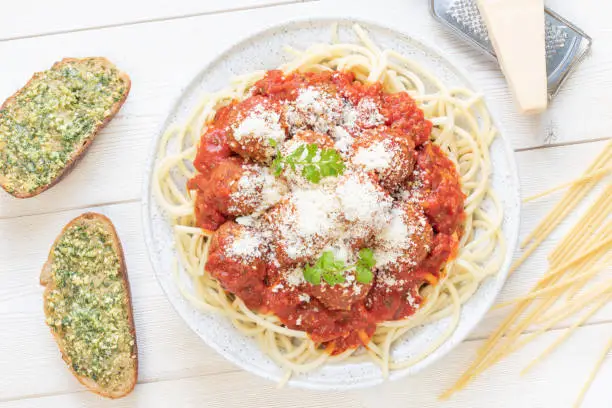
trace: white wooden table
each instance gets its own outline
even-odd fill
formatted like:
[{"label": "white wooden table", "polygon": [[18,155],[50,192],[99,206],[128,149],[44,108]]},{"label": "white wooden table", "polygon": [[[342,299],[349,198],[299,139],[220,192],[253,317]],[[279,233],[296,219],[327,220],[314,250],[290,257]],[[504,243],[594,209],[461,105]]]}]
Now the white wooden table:
[{"label": "white wooden table", "polygon": [[[56,187],[36,198],[21,201],[0,193],[0,407],[62,406],[119,407],[213,406],[226,407],[294,406],[339,407],[570,407],[601,349],[612,333],[612,304],[606,308],[541,365],[523,378],[519,370],[557,335],[563,324],[490,370],[449,401],[439,403],[436,397],[460,375],[479,345],[504,316],[504,311],[491,312],[464,343],[442,360],[416,376],[370,389],[343,393],[275,389],[275,385],[237,368],[206,346],[174,312],[155,279],[142,238],[140,203],[144,164],[150,145],[173,100],[202,66],[233,43],[256,31],[298,16],[345,16],[377,21],[406,32],[444,50],[452,61],[469,71],[478,88],[484,92],[515,147],[524,197],[576,177],[596,155],[612,132],[612,6],[607,0],[574,1],[548,0],[548,5],[584,29],[595,39],[592,52],[564,86],[548,111],[538,118],[516,115],[506,84],[495,65],[444,30],[428,13],[428,0],[327,1],[259,0],[189,1],[150,0],[146,2],[107,0],[97,3],[74,0],[23,0],[0,3],[0,99],[6,98],[25,83],[34,71],[44,70],[61,57],[104,55],[130,74],[134,85],[127,102],[114,121],[105,129],[77,168]],[[86,210],[102,211],[113,220],[124,243],[133,295],[140,354],[140,377],[135,391],[125,399],[110,402],[84,390],[67,370],[44,321],[38,275],[53,240],[64,224]],[[545,270],[545,255],[576,218],[565,223],[508,282],[501,297],[507,300],[525,292]],[[612,362],[607,361],[586,399],[584,407],[612,407]],[[523,207],[521,237],[530,231],[560,195],[555,195]]]}]

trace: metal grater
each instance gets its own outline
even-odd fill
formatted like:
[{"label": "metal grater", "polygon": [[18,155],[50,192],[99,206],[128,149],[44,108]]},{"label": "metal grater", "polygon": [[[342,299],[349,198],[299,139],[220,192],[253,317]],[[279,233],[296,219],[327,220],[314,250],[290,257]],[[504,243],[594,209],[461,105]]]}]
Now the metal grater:
[{"label": "metal grater", "polygon": [[[592,41],[590,37],[576,26],[546,7],[545,12],[545,36],[548,83],[548,92],[550,99],[556,94],[570,72],[581,60],[590,48]],[[486,26],[481,16],[475,0],[431,0],[431,10],[434,16],[447,27],[492,58],[496,58],[494,50],[489,38]]]}]

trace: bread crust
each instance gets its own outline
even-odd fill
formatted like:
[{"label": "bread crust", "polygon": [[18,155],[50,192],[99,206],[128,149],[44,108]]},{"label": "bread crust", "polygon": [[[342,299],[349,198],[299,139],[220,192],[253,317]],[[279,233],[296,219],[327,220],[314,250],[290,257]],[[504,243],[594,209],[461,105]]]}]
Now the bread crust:
[{"label": "bread crust", "polygon": [[56,341],[60,350],[62,357],[77,380],[91,391],[101,396],[113,399],[124,397],[130,393],[134,388],[137,382],[138,374],[138,356],[137,341],[132,309],[131,293],[122,245],[112,221],[107,217],[98,213],[89,212],[83,214],[69,222],[62,230],[54,242],[50,250],[48,258],[43,267],[40,276],[40,284],[45,287],[43,295],[43,305],[45,316],[49,316],[47,305],[48,294],[54,289],[53,282],[51,278],[52,265],[54,261],[53,257],[54,249],[68,229],[77,223],[86,222],[101,222],[112,237],[113,248],[116,252],[120,260],[120,273],[126,293],[126,303],[130,332],[134,342],[132,349],[132,355],[135,356],[134,363],[134,371],[129,384],[124,384],[125,387],[119,391],[114,392],[106,390],[93,381],[88,378],[80,376],[75,372],[67,352],[62,348],[61,337],[59,334],[50,328],[50,330]]},{"label": "bread crust", "polygon": [[[10,192],[5,183],[0,176],[0,186],[7,192],[17,198],[31,198],[47,190],[55,185],[72,170],[75,165],[82,157],[99,133],[112,119],[121,108],[125,102],[131,89],[131,79],[125,72],[118,70],[114,64],[104,57],[89,57],[87,58],[65,58],[60,61],[53,64],[52,69],[65,64],[73,62],[90,61],[95,61],[107,68],[115,68],[118,72],[118,76],[126,83],[126,91],[121,99],[113,104],[111,108],[111,113],[98,125],[92,130],[90,134],[84,141],[72,154],[72,156],[60,173],[49,183],[38,188],[31,192],[14,190]],[[5,101],[0,107],[0,111],[13,102],[17,96],[43,73],[37,71],[28,82]]]}]

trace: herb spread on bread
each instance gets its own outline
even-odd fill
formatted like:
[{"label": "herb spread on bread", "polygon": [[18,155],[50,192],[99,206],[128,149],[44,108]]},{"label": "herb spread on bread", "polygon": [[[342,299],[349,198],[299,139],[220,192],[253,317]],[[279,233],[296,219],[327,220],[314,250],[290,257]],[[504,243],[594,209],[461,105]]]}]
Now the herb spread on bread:
[{"label": "herb spread on bread", "polygon": [[129,89],[129,82],[112,64],[103,62],[98,58],[64,60],[56,64],[50,70],[35,74],[29,83],[4,104],[0,112],[0,178],[4,187],[8,192],[21,191],[26,194],[34,192],[43,186],[51,184],[64,170],[79,149],[117,109],[117,104],[124,100]]},{"label": "herb spread on bread", "polygon": [[135,339],[131,330],[131,322],[129,316],[129,294],[121,274],[122,262],[113,244],[113,236],[102,223],[96,221],[87,223],[77,223],[68,227],[54,247],[52,254],[53,262],[51,269],[52,289],[47,298],[47,323],[63,342],[63,350],[76,375],[91,379],[104,388],[113,389],[129,381],[132,372],[135,346]]}]

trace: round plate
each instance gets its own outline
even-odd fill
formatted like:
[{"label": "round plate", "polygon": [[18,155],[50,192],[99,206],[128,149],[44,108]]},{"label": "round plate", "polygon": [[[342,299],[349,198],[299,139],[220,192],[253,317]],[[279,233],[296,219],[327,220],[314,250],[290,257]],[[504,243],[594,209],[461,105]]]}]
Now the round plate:
[{"label": "round plate", "polygon": [[[173,246],[173,237],[170,224],[156,203],[151,186],[151,179],[156,159],[157,145],[164,131],[171,125],[183,123],[204,93],[226,88],[232,76],[259,70],[273,69],[290,59],[282,50],[286,44],[302,50],[314,43],[329,42],[332,23],[339,22],[340,38],[357,40],[351,30],[352,23],[358,22],[381,48],[392,48],[417,61],[436,75],[448,86],[463,86],[474,89],[463,72],[446,60],[440,52],[408,36],[376,24],[351,20],[314,19],[287,23],[259,33],[235,45],[206,66],[192,81],[176,102],[162,128],[150,154],[143,194],[143,210],[145,239],[156,275],[170,301],[187,324],[211,347],[241,368],[274,381],[280,381],[283,371],[263,353],[254,339],[247,337],[234,328],[229,320],[223,316],[200,311],[183,298],[178,289],[172,272],[178,258]],[[415,373],[442,357],[463,340],[489,309],[504,283],[518,235],[520,205],[517,173],[512,150],[502,134],[491,146],[491,159],[493,164],[492,185],[500,197],[504,211],[503,232],[507,245],[504,263],[498,274],[485,280],[470,300],[463,306],[459,324],[454,334],[433,353],[412,367],[391,372],[389,378],[393,380]],[[345,363],[327,365],[313,372],[293,376],[288,385],[314,389],[345,389],[371,386],[383,382],[380,369],[372,362]],[[413,330],[393,350],[392,357],[404,359],[420,354],[446,327],[449,320],[445,319]]]}]

